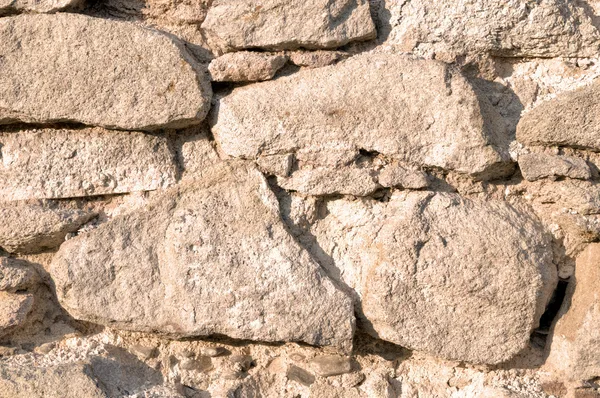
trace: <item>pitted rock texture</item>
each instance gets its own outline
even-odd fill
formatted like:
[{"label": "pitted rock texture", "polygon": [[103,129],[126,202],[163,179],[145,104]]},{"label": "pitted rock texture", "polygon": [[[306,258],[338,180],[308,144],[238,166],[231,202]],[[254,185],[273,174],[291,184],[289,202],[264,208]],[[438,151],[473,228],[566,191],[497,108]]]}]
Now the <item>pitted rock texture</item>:
[{"label": "pitted rock texture", "polygon": [[268,80],[274,77],[277,71],[285,65],[287,59],[284,55],[244,51],[229,53],[217,58],[211,62],[208,68],[213,81],[224,82],[248,82]]},{"label": "pitted rock texture", "polygon": [[0,291],[5,291],[11,293],[26,290],[35,286],[40,280],[38,273],[31,267],[31,264],[25,261],[7,257],[0,257]]},{"label": "pitted rock texture", "polygon": [[55,12],[78,6],[83,2],[80,0],[43,0],[39,1],[33,0],[0,0],[0,16],[7,14],[11,14],[19,12],[50,13]]},{"label": "pitted rock texture", "polygon": [[326,203],[326,217],[316,223],[312,231],[323,251],[333,257],[328,272],[337,276],[349,287],[356,291],[366,323],[373,334],[385,340],[440,357],[467,362],[493,364],[506,361],[525,348],[556,285],[557,277],[550,251],[550,239],[535,216],[527,208],[510,206],[503,202],[483,202],[464,199],[455,194],[415,192],[394,194],[387,204],[367,199],[362,201],[334,200]]},{"label": "pitted rock texture", "polygon": [[600,151],[600,106],[597,100],[600,90],[600,79],[589,85],[560,95],[555,98],[542,103],[523,115],[517,127],[517,140],[522,143],[530,145],[561,146],[590,149],[596,151]]},{"label": "pitted rock texture", "polygon": [[156,31],[142,28],[131,24],[66,13],[51,15],[24,15],[0,19],[0,60],[0,123],[27,122],[33,123],[72,122],[125,130],[155,130],[161,128],[179,128],[199,123],[206,115],[210,106],[211,91],[207,78],[197,63],[178,41]]},{"label": "pitted rock texture", "polygon": [[280,218],[276,200],[261,174],[253,167],[241,164],[218,166],[202,180],[166,193],[146,209],[118,218],[89,233],[83,234],[64,243],[52,262],[51,271],[61,304],[75,318],[131,330],[161,332],[181,336],[202,336],[221,334],[235,338],[265,341],[300,341],[317,345],[333,345],[347,350],[351,347],[354,328],[354,318],[351,300],[332,283],[308,254],[289,235]]},{"label": "pitted rock texture", "polygon": [[581,158],[568,156],[553,155],[541,153],[524,154],[519,156],[519,166],[524,178],[529,181],[534,181],[543,178],[551,178],[566,177],[586,180],[591,178],[591,171],[585,160]]},{"label": "pitted rock texture", "polygon": [[[439,62],[420,60],[400,55],[362,54],[333,66],[298,72],[292,76],[235,89],[228,95],[219,100],[214,113],[212,131],[222,150],[230,156],[245,158],[294,152],[300,149],[310,152],[322,151],[325,157],[329,153],[322,148],[337,145],[346,152],[357,153],[359,149],[376,152],[410,163],[453,170],[481,178],[505,174],[508,162],[493,144],[498,135],[502,133],[502,126],[494,123],[495,117],[486,118],[482,116],[482,106],[470,85],[457,71]],[[439,106],[444,112],[435,111]]]},{"label": "pitted rock texture", "polygon": [[558,372],[560,376],[568,380],[587,380],[596,377],[600,374],[600,300],[598,296],[597,289],[600,279],[600,244],[592,242],[578,257],[573,280],[569,281],[566,296],[553,332],[548,358],[546,362],[548,367]]},{"label": "pitted rock texture", "polygon": [[85,223],[95,216],[94,212],[75,210],[50,209],[41,204],[31,204],[18,202],[0,202],[0,218],[2,222],[0,226],[0,247],[10,253],[35,253],[60,246],[68,233],[75,232]]},{"label": "pitted rock texture", "polygon": [[508,57],[559,57],[594,56],[598,53],[600,42],[600,34],[596,28],[594,15],[586,2],[574,2],[567,0],[547,0],[539,1],[517,0],[502,1],[496,0],[440,1],[417,0],[385,0],[384,13],[391,14],[390,26],[383,31],[387,43],[399,45],[407,51],[412,51],[451,60],[460,55],[482,53]]},{"label": "pitted rock texture", "polygon": [[176,182],[178,173],[173,152],[165,136],[134,132],[111,131],[99,128],[70,129],[66,128],[48,129],[27,129],[19,131],[0,132],[0,199],[6,201],[36,199],[66,198],[152,190],[169,186]]},{"label": "pitted rock texture", "polygon": [[214,0],[201,27],[210,36],[214,36],[224,43],[225,47],[234,50],[258,48],[268,49],[331,48],[342,46],[352,41],[372,39],[376,37],[376,30],[370,14],[369,5],[366,0],[272,0],[258,2],[247,0]]},{"label": "pitted rock texture", "polygon": [[17,327],[24,323],[28,315],[32,310],[34,302],[34,298],[31,294],[17,293],[0,292],[0,337],[10,331],[10,329]]}]

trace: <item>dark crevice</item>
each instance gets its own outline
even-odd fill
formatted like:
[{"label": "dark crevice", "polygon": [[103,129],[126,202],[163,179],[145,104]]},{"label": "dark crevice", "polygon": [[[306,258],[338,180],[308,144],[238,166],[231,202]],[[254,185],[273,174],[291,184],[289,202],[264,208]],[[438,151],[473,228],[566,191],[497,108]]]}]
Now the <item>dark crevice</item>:
[{"label": "dark crevice", "polygon": [[541,348],[545,347],[548,334],[556,319],[565,299],[567,288],[569,283],[569,279],[564,280],[559,280],[556,288],[546,308],[545,312],[541,316],[538,328],[532,333],[531,340],[532,344]]}]

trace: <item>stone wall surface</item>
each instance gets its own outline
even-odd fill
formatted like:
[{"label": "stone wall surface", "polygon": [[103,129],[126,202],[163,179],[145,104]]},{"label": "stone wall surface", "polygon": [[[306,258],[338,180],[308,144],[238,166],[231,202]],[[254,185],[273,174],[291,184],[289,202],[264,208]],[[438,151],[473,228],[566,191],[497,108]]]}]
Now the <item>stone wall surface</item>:
[{"label": "stone wall surface", "polygon": [[600,1],[590,0],[211,0],[0,0],[0,398],[31,397],[374,398],[551,398],[600,397],[600,36]]}]

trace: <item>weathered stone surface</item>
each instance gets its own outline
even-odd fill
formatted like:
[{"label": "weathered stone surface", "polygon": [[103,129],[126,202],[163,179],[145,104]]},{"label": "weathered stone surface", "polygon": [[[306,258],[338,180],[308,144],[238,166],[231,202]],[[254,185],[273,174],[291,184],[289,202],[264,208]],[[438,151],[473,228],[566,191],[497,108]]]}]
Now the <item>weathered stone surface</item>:
[{"label": "weathered stone surface", "polygon": [[489,107],[482,106],[468,82],[455,70],[439,62],[420,60],[400,55],[363,54],[329,67],[301,71],[291,76],[234,89],[230,95],[220,99],[214,117],[213,134],[224,152],[231,156],[246,158],[320,148],[335,145],[351,153],[363,149],[376,152],[405,162],[454,170],[482,178],[498,175],[506,172],[506,160],[492,144],[496,137],[503,133],[492,117],[484,118],[481,110],[487,111]]},{"label": "weathered stone surface", "polygon": [[524,178],[529,181],[533,181],[544,178],[566,177],[586,180],[591,178],[591,170],[584,159],[570,156],[553,155],[541,153],[520,154],[518,162],[521,172]]},{"label": "weathered stone surface", "polygon": [[429,186],[429,182],[426,173],[419,170],[410,169],[398,164],[389,164],[382,169],[378,176],[378,182],[385,187],[400,187],[408,189],[421,189]]},{"label": "weathered stone surface", "polygon": [[7,330],[18,326],[24,323],[28,315],[31,311],[35,300],[31,294],[12,293],[0,291],[0,335],[4,335]]},{"label": "weathered stone surface", "polygon": [[311,232],[317,239],[319,250],[314,251],[328,270],[347,286],[355,290],[370,332],[381,338],[412,349],[424,351],[444,358],[479,363],[500,363],[512,357],[527,345],[532,330],[536,325],[556,284],[556,269],[553,264],[549,237],[529,210],[494,201],[487,202],[467,200],[455,194],[420,192],[396,192],[387,203],[364,199],[328,201],[321,213],[328,215],[312,227]]},{"label": "weathered stone surface", "polygon": [[525,0],[500,1],[496,0],[441,1],[415,0],[407,1],[399,0],[387,0],[382,17],[389,21],[381,36],[387,38],[386,43],[401,45],[404,50],[434,55],[439,59],[444,58],[452,59],[459,55],[483,52],[498,56],[515,57],[596,56],[600,41],[600,35],[594,24],[594,15],[583,2],[574,2],[567,0],[549,0],[532,2]]},{"label": "weathered stone surface", "polygon": [[57,294],[62,305],[75,318],[131,330],[162,332],[180,336],[195,336],[221,334],[235,338],[269,341],[299,341],[319,345],[333,345],[346,349],[350,348],[354,325],[353,307],[350,298],[336,288],[307,253],[289,235],[280,218],[277,201],[259,171],[249,165],[236,163],[232,165],[221,164],[199,181],[167,192],[144,210],[118,217],[94,230],[65,242],[53,260],[50,272],[56,284]]},{"label": "weathered stone surface", "polygon": [[151,190],[163,188],[175,183],[177,178],[177,170],[173,153],[165,137],[137,132],[110,131],[101,128],[55,129],[25,130],[17,132],[0,133],[0,197],[6,201],[28,199],[65,198]]},{"label": "weathered stone surface", "polygon": [[287,60],[286,56],[279,54],[273,54],[257,52],[241,51],[239,52],[229,53],[215,59],[210,63],[208,68],[212,81],[223,82],[248,82],[268,80],[274,77],[277,71],[283,67]]},{"label": "weathered stone surface", "polygon": [[66,13],[51,15],[24,15],[0,19],[0,60],[0,123],[10,123],[18,121],[39,123],[58,122],[75,122],[112,128],[132,130],[153,130],[161,128],[179,128],[198,123],[205,117],[210,105],[211,90],[197,63],[180,44],[164,34],[132,24]]},{"label": "weathered stone surface", "polygon": [[325,195],[344,194],[360,196],[366,196],[374,192],[382,186],[377,183],[374,171],[364,168],[348,167],[338,168],[339,169],[327,168],[304,169],[295,172],[288,178],[283,177],[277,179],[278,185],[285,189],[296,191],[312,195]]},{"label": "weathered stone surface", "polygon": [[216,0],[212,4],[202,25],[204,31],[224,42],[226,46],[232,49],[257,48],[274,49],[321,48],[331,48],[344,45],[352,41],[376,38],[376,30],[370,15],[368,2],[364,0],[269,0],[258,3],[250,0]]},{"label": "weathered stone surface", "polygon": [[32,268],[28,262],[7,257],[0,257],[0,291],[5,291],[14,293],[18,290],[22,290],[27,289],[35,285],[40,279],[36,271]]},{"label": "weathered stone surface", "polygon": [[6,14],[10,14],[18,12],[52,13],[68,8],[74,7],[80,4],[82,0],[43,0],[39,1],[31,0],[0,0],[0,16]]},{"label": "weathered stone surface", "polygon": [[584,215],[600,214],[600,184],[594,181],[586,181],[567,179],[563,181],[557,181],[551,184],[545,182],[539,181],[532,183],[532,186],[527,190],[531,192],[532,198],[539,203],[555,204],[564,209],[568,209]]},{"label": "weathered stone surface", "polygon": [[325,377],[333,376],[351,372],[352,368],[351,362],[349,358],[333,355],[325,355],[316,357],[310,361],[310,365],[314,372],[319,375]]},{"label": "weathered stone surface", "polygon": [[600,300],[598,296],[598,287],[600,283],[600,244],[592,243],[577,257],[574,279],[570,281],[562,308],[558,315],[558,320],[551,335],[549,355],[545,365],[556,372],[558,378],[574,380],[587,380],[600,376]]},{"label": "weathered stone surface", "polygon": [[81,226],[95,216],[95,213],[89,211],[52,209],[41,205],[31,204],[20,202],[0,202],[0,239],[0,247],[11,253],[36,253],[59,246],[64,240],[68,233],[77,231]]},{"label": "weathered stone surface", "polygon": [[286,375],[288,379],[299,383],[303,385],[308,386],[312,385],[315,381],[315,376],[303,369],[295,365],[291,365],[287,370]]},{"label": "weathered stone surface", "polygon": [[341,51],[332,51],[318,50],[316,51],[288,51],[286,54],[292,64],[299,66],[311,68],[317,68],[327,66],[335,63],[349,56],[349,54]]},{"label": "weathered stone surface", "polygon": [[558,95],[557,97],[542,103],[523,115],[517,127],[517,140],[522,143],[530,145],[540,145],[563,146],[579,148],[585,148],[600,151],[600,105],[596,99],[600,93],[600,80],[595,80],[591,85]]},{"label": "weathered stone surface", "polygon": [[98,385],[98,381],[93,375],[89,364],[71,364],[47,367],[10,365],[4,364],[0,366],[0,398],[26,397],[31,398],[104,398],[108,397]]}]

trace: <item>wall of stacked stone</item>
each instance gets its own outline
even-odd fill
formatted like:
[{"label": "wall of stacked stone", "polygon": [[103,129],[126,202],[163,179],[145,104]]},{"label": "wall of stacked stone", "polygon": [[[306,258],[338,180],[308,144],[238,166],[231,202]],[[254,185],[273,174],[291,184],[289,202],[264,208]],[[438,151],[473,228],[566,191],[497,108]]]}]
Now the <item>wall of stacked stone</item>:
[{"label": "wall of stacked stone", "polygon": [[600,0],[264,0],[0,0],[0,397],[600,397],[600,52]]}]

